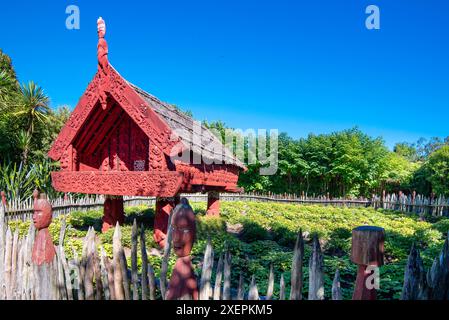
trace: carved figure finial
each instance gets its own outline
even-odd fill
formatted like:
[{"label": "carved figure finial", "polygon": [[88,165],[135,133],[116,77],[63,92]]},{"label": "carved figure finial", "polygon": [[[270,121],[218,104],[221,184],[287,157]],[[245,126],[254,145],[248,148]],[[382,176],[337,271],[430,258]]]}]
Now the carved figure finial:
[{"label": "carved figure finial", "polygon": [[98,67],[98,71],[100,75],[99,94],[101,104],[103,109],[106,109],[107,105],[107,95],[106,95],[108,84],[109,63],[108,60],[108,46],[107,42],[104,38],[106,33],[106,25],[104,20],[100,16],[97,21],[98,42],[97,49]]}]

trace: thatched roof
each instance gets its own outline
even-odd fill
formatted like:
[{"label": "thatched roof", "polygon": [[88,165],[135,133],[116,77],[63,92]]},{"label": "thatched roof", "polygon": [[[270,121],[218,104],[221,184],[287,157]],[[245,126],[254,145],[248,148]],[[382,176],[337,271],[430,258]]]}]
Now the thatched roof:
[{"label": "thatched roof", "polygon": [[206,128],[203,124],[199,123],[201,126],[201,139],[197,138],[193,139],[194,119],[179,110],[175,107],[167,103],[161,101],[157,98],[129,82],[128,83],[149,105],[167,124],[177,135],[186,146],[191,150],[201,150],[203,158],[207,157],[210,160],[221,163],[230,165],[234,165],[242,169],[246,169],[245,165],[232,154],[209,129]]}]

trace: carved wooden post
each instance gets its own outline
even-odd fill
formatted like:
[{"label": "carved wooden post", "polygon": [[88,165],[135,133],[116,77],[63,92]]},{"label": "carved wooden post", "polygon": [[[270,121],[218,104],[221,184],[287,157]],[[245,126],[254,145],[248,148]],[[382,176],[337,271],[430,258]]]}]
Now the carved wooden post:
[{"label": "carved wooden post", "polygon": [[373,285],[370,281],[372,274],[375,270],[373,267],[377,268],[384,264],[384,244],[385,232],[383,228],[372,226],[360,226],[352,230],[352,247],[351,258],[352,262],[358,265],[358,270],[355,287],[353,295],[353,300],[376,300],[376,285]]},{"label": "carved wooden post", "polygon": [[220,210],[219,193],[215,191],[212,191],[208,192],[207,212],[207,215],[215,216],[219,216],[220,214]]},{"label": "carved wooden post", "polygon": [[105,232],[111,228],[115,227],[118,222],[121,226],[124,222],[124,207],[123,196],[114,196],[106,195],[104,205],[104,214],[103,219],[102,232]]},{"label": "carved wooden post", "polygon": [[172,233],[172,242],[175,254],[177,255],[177,259],[173,269],[166,295],[166,300],[189,299],[198,300],[198,295],[197,280],[194,274],[190,256],[192,247],[196,237],[196,227],[195,216],[193,210],[188,203],[187,199],[183,198],[180,203],[175,208],[172,216],[170,220],[171,224],[170,229]]},{"label": "carved wooden post", "polygon": [[37,199],[36,192],[33,194],[35,198],[34,203],[34,207],[33,222],[37,230],[37,234],[35,240],[32,253],[32,259],[33,263],[37,265],[48,264],[52,263],[54,257],[56,253],[54,245],[48,229],[49,226],[52,220],[52,206],[46,198],[46,194],[41,194],[39,199]]},{"label": "carved wooden post", "polygon": [[168,219],[173,209],[179,202],[179,196],[174,196],[176,197],[171,197],[167,198],[157,197],[156,200],[155,210],[154,231],[153,238],[160,248],[165,248],[165,240],[167,235]]}]

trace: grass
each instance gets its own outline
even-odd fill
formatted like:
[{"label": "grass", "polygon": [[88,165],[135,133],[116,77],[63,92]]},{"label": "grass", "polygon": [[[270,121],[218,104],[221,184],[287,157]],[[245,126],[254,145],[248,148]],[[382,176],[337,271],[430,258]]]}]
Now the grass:
[{"label": "grass", "polygon": [[[345,299],[351,299],[357,267],[350,261],[351,230],[360,225],[375,225],[384,228],[386,232],[385,251],[385,265],[380,268],[381,279],[378,294],[379,299],[398,299],[402,289],[405,263],[412,243],[416,243],[420,249],[425,266],[429,267],[441,249],[444,241],[444,235],[449,231],[449,219],[445,218],[434,219],[428,222],[420,221],[418,216],[389,211],[375,210],[371,208],[341,208],[306,205],[248,202],[222,202],[221,207],[221,217],[209,217],[205,215],[205,203],[193,203],[192,206],[197,214],[198,235],[192,253],[193,263],[198,276],[201,271],[201,262],[207,241],[210,237],[215,253],[215,265],[220,255],[228,248],[232,255],[232,287],[236,289],[240,272],[244,273],[247,287],[253,273],[256,277],[260,294],[264,295],[267,289],[269,266],[273,263],[275,274],[275,297],[279,292],[279,278],[284,273],[286,285],[286,296],[289,296],[290,271],[293,247],[297,234],[301,228],[306,239],[304,266],[305,277],[303,295],[307,296],[308,263],[312,235],[318,233],[324,254],[325,268],[325,288],[326,298],[330,298],[332,280],[336,269],[340,270],[342,291]],[[72,258],[74,249],[81,255],[82,241],[90,225],[94,227],[107,253],[112,257],[112,240],[113,230],[100,234],[102,211],[90,211],[86,212],[74,212],[67,216],[67,235],[64,245],[67,256]],[[131,245],[131,227],[134,219],[145,228],[147,249],[156,247],[152,237],[154,214],[153,208],[141,207],[126,207],[126,220],[122,228],[122,244],[129,249]],[[55,218],[50,228],[55,244],[57,244],[60,220]],[[156,255],[149,255],[150,260],[158,277],[160,271],[161,259]],[[20,234],[25,234],[30,222],[11,222],[11,228],[19,228]],[[169,265],[171,270],[176,258],[172,255]],[[138,260],[140,268],[140,253]]]}]

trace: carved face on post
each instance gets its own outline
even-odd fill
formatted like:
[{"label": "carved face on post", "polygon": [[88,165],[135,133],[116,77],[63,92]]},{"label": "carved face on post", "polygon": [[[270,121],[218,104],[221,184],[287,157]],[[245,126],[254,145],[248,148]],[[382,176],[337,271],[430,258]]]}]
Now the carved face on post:
[{"label": "carved face on post", "polygon": [[171,226],[172,234],[173,246],[175,254],[179,257],[184,257],[189,256],[196,236],[196,231],[195,218],[194,213],[192,209],[189,205],[181,204],[182,207],[176,213],[173,217]]},{"label": "carved face on post", "polygon": [[52,220],[52,208],[50,203],[45,199],[37,199],[34,207],[33,222],[34,224],[36,229],[40,230],[48,227],[50,224]]},{"label": "carved face on post", "polygon": [[104,38],[106,31],[106,26],[104,20],[100,17],[97,21],[97,25],[98,37],[100,38]]}]

